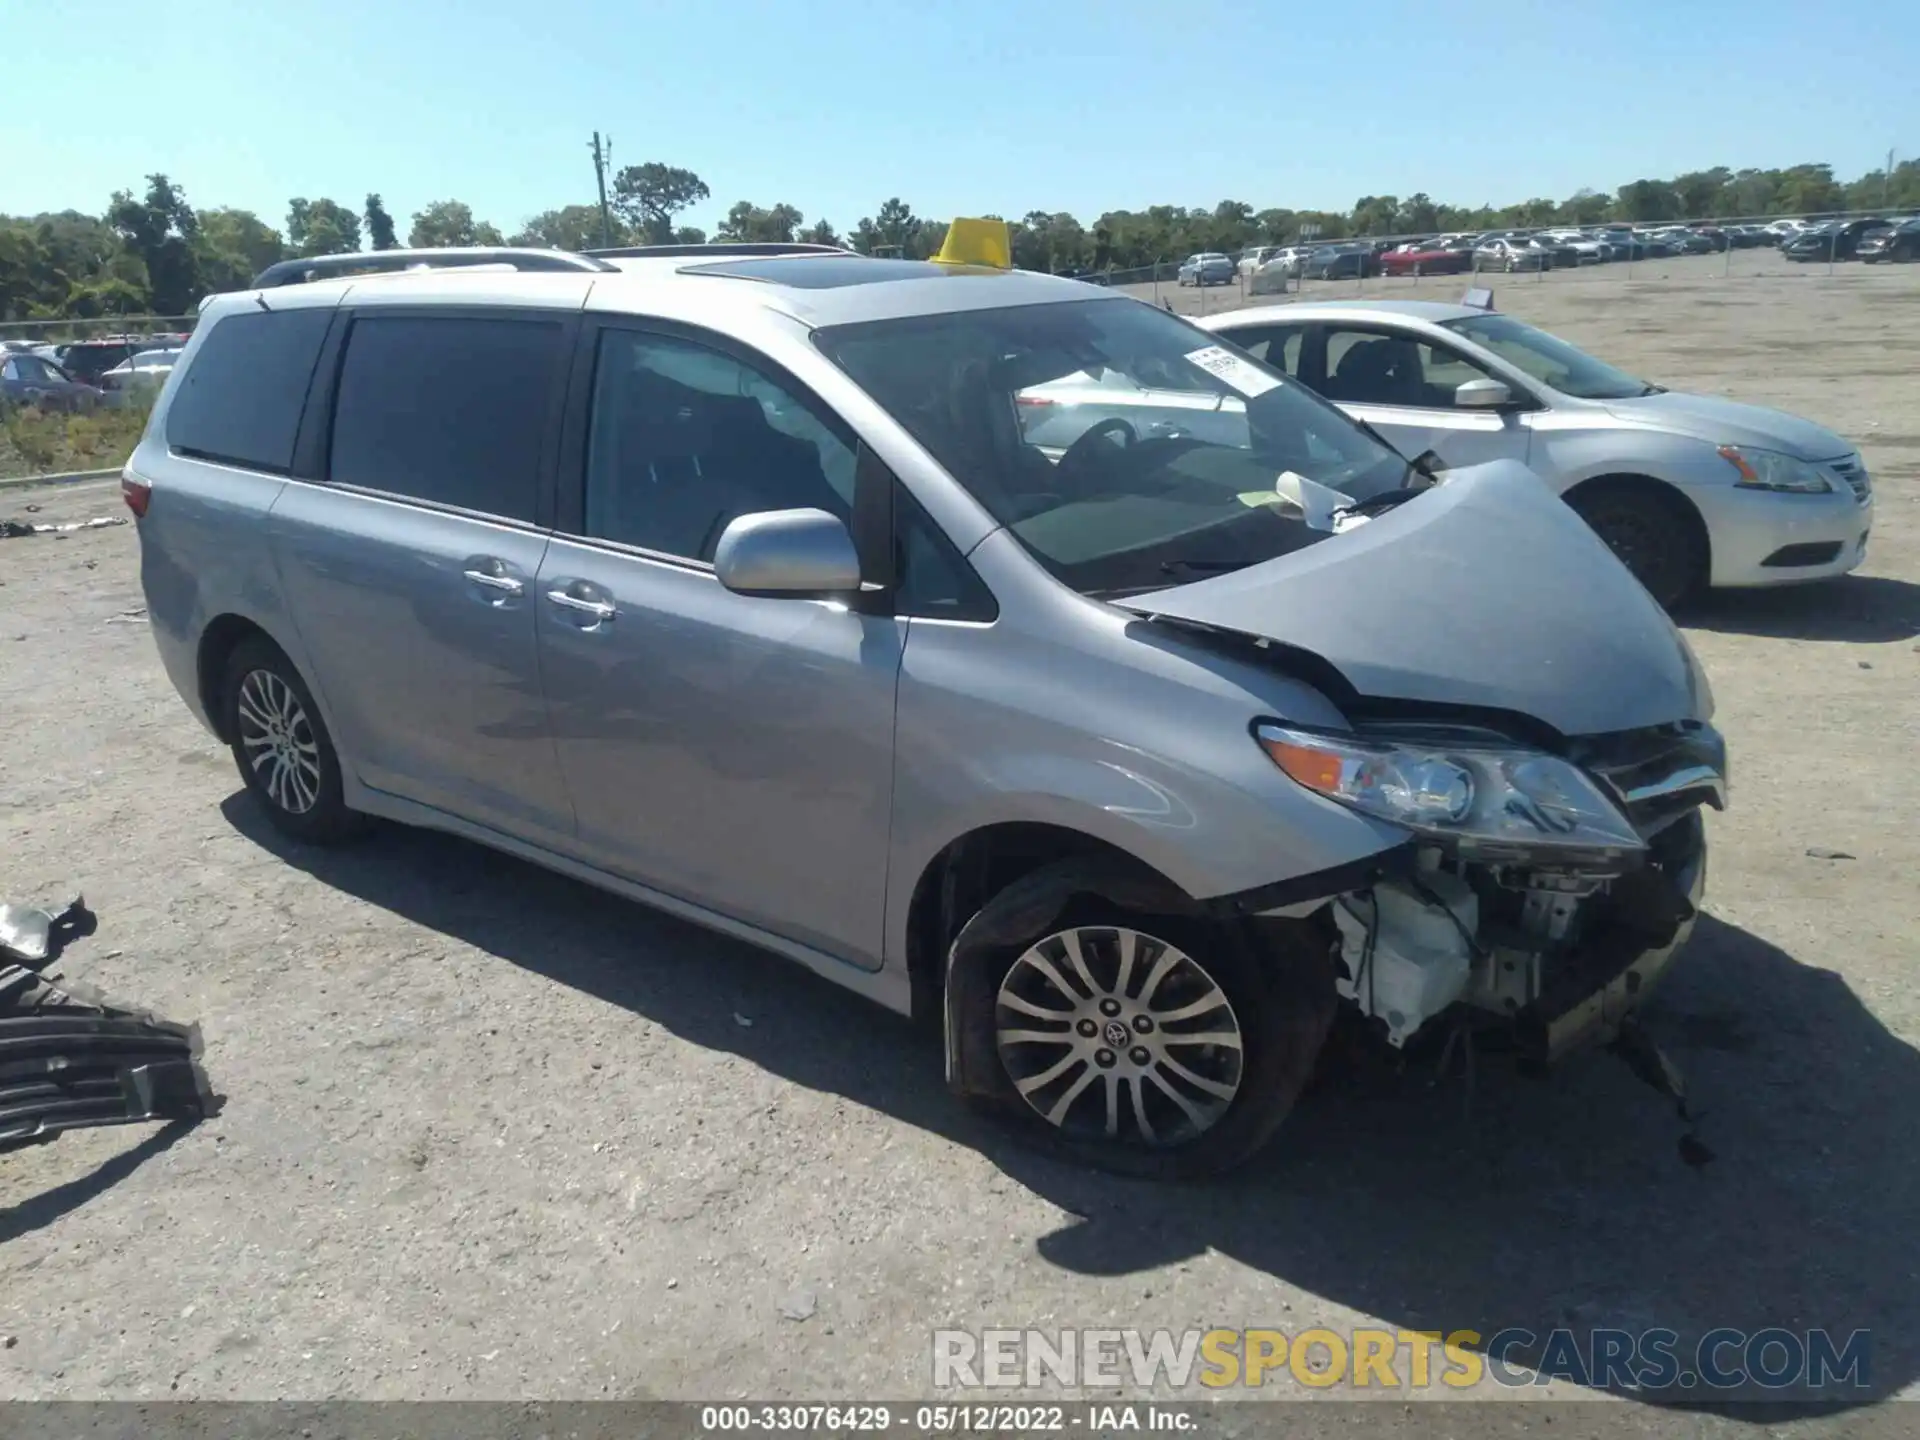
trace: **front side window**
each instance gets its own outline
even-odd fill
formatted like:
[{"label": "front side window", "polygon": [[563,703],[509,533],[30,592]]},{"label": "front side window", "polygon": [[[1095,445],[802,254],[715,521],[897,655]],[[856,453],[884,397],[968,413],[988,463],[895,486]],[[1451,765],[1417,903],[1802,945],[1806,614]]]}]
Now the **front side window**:
[{"label": "front side window", "polygon": [[1307,512],[1329,491],[1345,501],[1369,498],[1400,487],[1407,463],[1298,384],[1162,310],[1126,300],[1095,300],[927,315],[827,328],[815,333],[815,344],[885,408],[1050,571],[1084,593],[1106,594],[1164,587],[1270,559],[1328,538]]},{"label": "front side window", "polygon": [[1470,380],[1489,378],[1486,371],[1451,349],[1409,336],[1370,331],[1330,328],[1326,339],[1324,395],[1344,403],[1423,408],[1453,408],[1458,387]]},{"label": "front side window", "polygon": [[330,453],[330,478],[335,482],[531,524],[535,520],[542,448],[557,369],[562,356],[562,325],[545,319],[374,315],[357,317],[348,338],[339,378]]},{"label": "front side window", "polygon": [[1554,336],[1502,314],[1490,313],[1441,322],[1445,327],[1481,345],[1532,378],[1561,393],[1578,398],[1596,400],[1630,398],[1655,393],[1657,388],[1609,365]]},{"label": "front side window", "polygon": [[682,339],[634,331],[603,331],[597,358],[587,458],[584,525],[588,535],[680,558],[710,562],[724,527],[737,516],[771,510],[816,507],[847,521],[851,513],[856,456],[853,447],[781,383],[721,351]]}]

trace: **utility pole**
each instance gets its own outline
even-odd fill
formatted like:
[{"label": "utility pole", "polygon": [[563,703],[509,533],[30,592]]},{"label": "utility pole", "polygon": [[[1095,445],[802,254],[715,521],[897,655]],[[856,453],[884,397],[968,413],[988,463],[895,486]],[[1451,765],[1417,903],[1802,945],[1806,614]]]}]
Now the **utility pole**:
[{"label": "utility pole", "polygon": [[609,135],[604,148],[599,131],[594,131],[591,146],[595,171],[601,220],[602,242],[604,248],[612,248],[612,230],[606,188],[606,167],[610,161],[611,139]]},{"label": "utility pole", "polygon": [[1886,164],[1883,174],[1883,197],[1882,206],[1883,210],[1890,207],[1890,197],[1892,173],[1894,168],[1895,148],[1890,146],[1887,156]]}]

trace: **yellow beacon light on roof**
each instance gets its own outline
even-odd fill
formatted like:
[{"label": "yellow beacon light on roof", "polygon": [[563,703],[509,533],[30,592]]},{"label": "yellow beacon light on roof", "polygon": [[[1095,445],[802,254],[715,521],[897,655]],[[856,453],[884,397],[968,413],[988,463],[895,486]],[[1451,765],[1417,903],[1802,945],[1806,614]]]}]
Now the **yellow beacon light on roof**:
[{"label": "yellow beacon light on roof", "polygon": [[1010,229],[1004,220],[972,218],[956,218],[949,226],[940,252],[931,258],[935,263],[1011,269]]}]

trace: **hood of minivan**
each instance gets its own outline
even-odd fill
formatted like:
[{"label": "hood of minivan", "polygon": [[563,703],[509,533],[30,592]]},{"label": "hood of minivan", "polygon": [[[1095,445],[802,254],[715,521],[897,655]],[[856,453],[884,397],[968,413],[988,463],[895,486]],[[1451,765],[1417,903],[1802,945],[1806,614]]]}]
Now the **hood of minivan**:
[{"label": "hood of minivan", "polygon": [[1827,428],[1782,411],[1710,396],[1677,392],[1664,393],[1606,401],[1606,409],[1618,418],[1683,434],[1717,445],[1739,445],[1783,451],[1806,461],[1832,460],[1850,452],[1855,447]]},{"label": "hood of minivan", "polygon": [[1576,514],[1523,465],[1506,461],[1450,472],[1444,484],[1364,524],[1261,565],[1117,602],[1124,608],[1276,641],[1318,655],[1364,697],[1520,711],[1569,736],[1598,734],[1711,716],[1711,698],[1691,651],[1662,609]]}]

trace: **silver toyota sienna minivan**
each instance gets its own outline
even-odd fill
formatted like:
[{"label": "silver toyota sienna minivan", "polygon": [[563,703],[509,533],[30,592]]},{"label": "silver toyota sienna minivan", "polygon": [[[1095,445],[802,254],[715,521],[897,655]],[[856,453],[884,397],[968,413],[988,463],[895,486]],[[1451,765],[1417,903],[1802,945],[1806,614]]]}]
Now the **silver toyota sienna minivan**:
[{"label": "silver toyota sienna minivan", "polygon": [[[1724,803],[1726,765],[1706,682],[1681,634],[1579,517],[1518,464],[1413,465],[1302,386],[1169,313],[1083,283],[980,266],[709,247],[690,253],[442,252],[426,271],[330,274],[409,262],[405,255],[303,263],[210,303],[125,472],[154,634],[167,672],[278,828],[305,842],[347,841],[375,818],[448,830],[776,950],[894,1010],[938,1019],[950,1085],[1090,1161],[1129,1172],[1184,1176],[1228,1168],[1260,1148],[1293,1104],[1342,1005],[1389,1047],[1494,1025],[1542,1061],[1614,1034],[1689,933],[1705,875],[1702,806]],[[1079,428],[1042,425],[1075,375],[1162,393],[1168,403]]]}]

